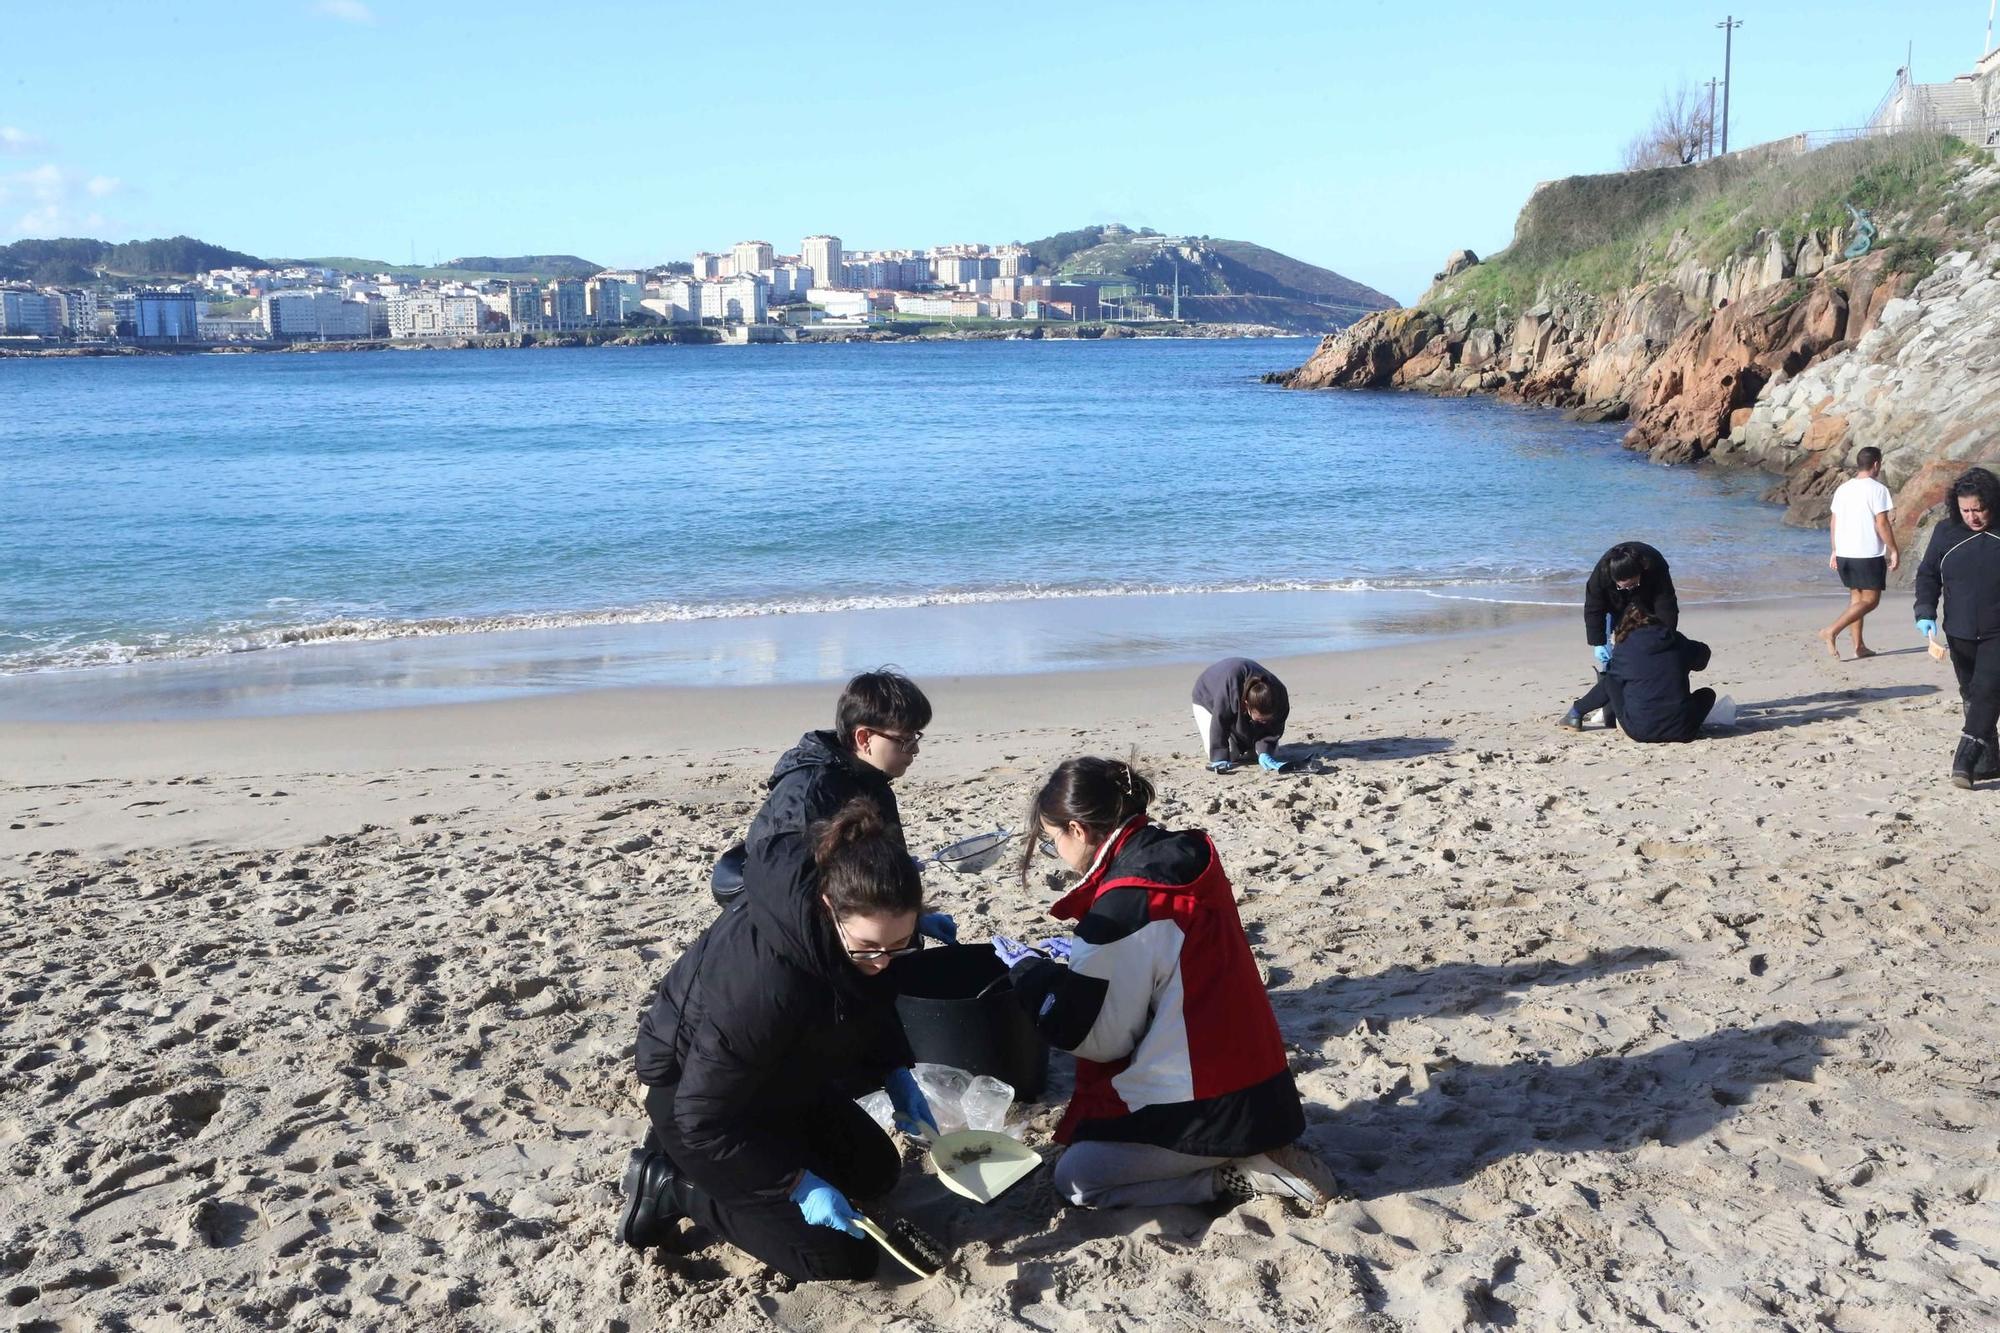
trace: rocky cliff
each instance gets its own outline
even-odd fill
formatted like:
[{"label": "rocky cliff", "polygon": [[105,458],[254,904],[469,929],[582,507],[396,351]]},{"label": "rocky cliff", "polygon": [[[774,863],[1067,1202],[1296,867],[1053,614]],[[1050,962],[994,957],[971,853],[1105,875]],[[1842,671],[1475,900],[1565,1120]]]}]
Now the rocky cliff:
[{"label": "rocky cliff", "polygon": [[[1895,216],[1867,256],[1843,259],[1854,232],[1844,227],[1759,229],[1736,254],[1706,257],[1686,226],[1675,228],[1647,254],[1643,242],[1632,248],[1634,280],[1605,292],[1545,279],[1520,313],[1481,299],[1478,258],[1461,250],[1417,307],[1377,313],[1324,340],[1308,362],[1276,380],[1297,388],[1398,388],[1453,395],[1478,393],[1565,409],[1583,420],[1629,420],[1625,444],[1663,463],[1709,462],[1765,469],[1779,478],[1767,498],[1787,505],[1787,522],[1822,523],[1830,490],[1849,474],[1854,450],[1871,443],[1885,451],[1884,479],[1898,494],[1897,519],[1907,544],[1957,472],[1973,462],[2000,461],[2000,218],[1964,206]],[[2000,190],[2000,167],[1966,161],[1950,180],[1953,200],[1985,199]]]}]

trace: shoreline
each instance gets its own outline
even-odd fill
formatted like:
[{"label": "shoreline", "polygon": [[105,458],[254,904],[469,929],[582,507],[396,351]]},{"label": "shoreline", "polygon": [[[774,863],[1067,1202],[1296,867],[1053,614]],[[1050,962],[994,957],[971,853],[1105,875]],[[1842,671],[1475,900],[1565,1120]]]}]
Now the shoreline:
[{"label": "shoreline", "polygon": [[[1349,655],[1498,633],[1574,617],[1581,604],[1551,598],[1552,589],[1481,586],[1477,591],[1342,589],[1103,594],[655,621],[622,621],[288,643],[188,657],[39,669],[0,674],[0,723],[192,721],[210,717],[336,715],[650,689],[707,691],[823,684],[888,661],[920,676],[1030,679],[1202,664],[1241,651],[1271,661]],[[1708,613],[1788,604],[1810,595],[1799,589],[1708,600],[1697,594],[1683,605]]]}]

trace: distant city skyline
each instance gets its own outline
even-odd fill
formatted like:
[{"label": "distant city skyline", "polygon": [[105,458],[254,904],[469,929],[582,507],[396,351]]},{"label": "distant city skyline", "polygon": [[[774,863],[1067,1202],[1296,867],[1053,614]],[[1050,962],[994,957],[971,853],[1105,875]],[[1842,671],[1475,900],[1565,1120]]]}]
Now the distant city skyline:
[{"label": "distant city skyline", "polygon": [[[626,2],[584,5],[556,32],[542,7],[406,0],[277,0],[252,7],[213,0],[149,7],[84,2],[62,7],[6,6],[14,59],[0,93],[0,241],[66,235],[118,240],[184,234],[268,258],[349,255],[402,263],[473,254],[573,253],[616,268],[652,265],[762,237],[791,254],[811,235],[838,235],[847,249],[919,248],[961,241],[1006,244],[1102,221],[1255,241],[1410,302],[1454,248],[1498,249],[1536,181],[1612,169],[1667,87],[1720,75],[1723,10],[1745,21],[1734,33],[1731,146],[1862,123],[1912,49],[1917,79],[1940,82],[1979,59],[1987,5],[1959,0],[1896,8],[1858,1],[1736,3],[1697,13],[1680,4],[1500,6],[1447,2],[1414,14],[1386,3],[1252,7],[1223,21],[1195,5],[1028,6],[940,23],[930,7],[880,5],[857,17],[792,3],[726,16]],[[810,33],[854,35],[831,50]]]}]

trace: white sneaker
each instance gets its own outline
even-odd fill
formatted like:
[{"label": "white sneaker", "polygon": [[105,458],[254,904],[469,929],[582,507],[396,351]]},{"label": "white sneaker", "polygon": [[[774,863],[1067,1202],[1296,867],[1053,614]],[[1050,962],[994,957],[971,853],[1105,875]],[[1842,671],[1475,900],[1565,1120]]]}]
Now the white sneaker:
[{"label": "white sneaker", "polygon": [[1341,1191],[1334,1173],[1312,1153],[1296,1143],[1233,1161],[1218,1169],[1218,1197],[1240,1204],[1260,1195],[1282,1197],[1291,1206],[1312,1214],[1322,1211]]}]

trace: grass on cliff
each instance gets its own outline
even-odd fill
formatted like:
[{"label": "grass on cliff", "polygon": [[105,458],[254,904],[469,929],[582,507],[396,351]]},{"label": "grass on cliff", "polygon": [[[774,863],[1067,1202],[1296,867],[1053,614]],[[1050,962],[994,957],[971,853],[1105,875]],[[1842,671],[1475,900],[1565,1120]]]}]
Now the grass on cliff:
[{"label": "grass on cliff", "polygon": [[1603,298],[1622,288],[1662,278],[1685,259],[1710,268],[1761,249],[1771,232],[1789,250],[1810,232],[1851,226],[1846,202],[1870,211],[1892,268],[1924,272],[1947,236],[1972,235],[2000,210],[2000,186],[1966,192],[1953,187],[1981,157],[1952,136],[1917,133],[1851,141],[1797,155],[1775,148],[1678,168],[1571,178],[1542,186],[1523,208],[1511,246],[1432,292],[1423,304],[1440,312],[1472,305],[1486,324],[1512,318],[1547,299],[1592,313]]}]

